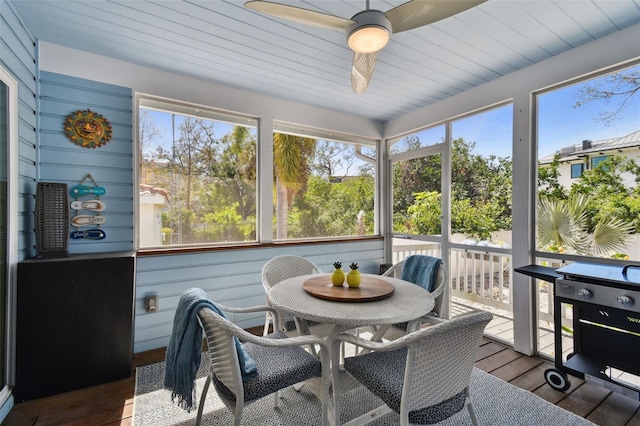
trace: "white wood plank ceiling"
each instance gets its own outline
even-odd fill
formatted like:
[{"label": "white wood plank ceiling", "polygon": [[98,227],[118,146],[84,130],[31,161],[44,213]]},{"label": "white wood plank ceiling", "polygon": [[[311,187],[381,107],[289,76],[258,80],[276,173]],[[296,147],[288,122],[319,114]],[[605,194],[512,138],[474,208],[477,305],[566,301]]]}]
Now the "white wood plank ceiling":
[{"label": "white wood plank ceiling", "polygon": [[[272,96],[385,121],[395,118],[640,22],[640,0],[490,0],[474,8],[430,25],[392,35],[390,42],[379,54],[372,80],[365,94],[354,94],[351,88],[350,71],[352,56],[343,33],[299,24],[254,12],[243,7],[244,0],[151,0],[80,1],[58,0],[10,0],[36,39],[134,63],[203,79]],[[366,7],[365,0],[271,0],[349,18]],[[386,11],[404,2],[404,0],[371,0],[371,8]]]}]

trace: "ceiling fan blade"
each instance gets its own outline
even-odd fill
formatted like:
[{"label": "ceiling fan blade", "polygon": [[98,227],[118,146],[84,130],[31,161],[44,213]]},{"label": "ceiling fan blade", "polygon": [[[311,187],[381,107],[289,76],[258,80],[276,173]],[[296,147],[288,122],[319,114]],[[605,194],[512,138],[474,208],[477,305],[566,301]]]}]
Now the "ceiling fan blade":
[{"label": "ceiling fan blade", "polygon": [[351,82],[352,80],[352,88],[355,93],[364,93],[367,88],[373,73],[377,56],[377,52],[364,54],[355,52],[353,56]]},{"label": "ceiling fan blade", "polygon": [[244,7],[256,11],[281,18],[300,23],[327,29],[345,31],[347,26],[353,23],[352,20],[324,13],[296,7],[282,4],[259,0],[254,0],[244,3]]},{"label": "ceiling fan blade", "polygon": [[476,6],[487,0],[412,0],[396,7],[386,12],[384,16],[391,22],[393,33],[397,33],[433,23],[459,13]]}]

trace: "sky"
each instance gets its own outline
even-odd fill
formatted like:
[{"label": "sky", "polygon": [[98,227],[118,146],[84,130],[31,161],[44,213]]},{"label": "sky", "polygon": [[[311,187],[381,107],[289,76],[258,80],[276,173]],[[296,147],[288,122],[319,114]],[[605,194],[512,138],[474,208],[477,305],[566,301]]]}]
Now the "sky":
[{"label": "sky", "polygon": [[[640,92],[633,100],[609,126],[599,119],[601,112],[615,110],[618,104],[613,102],[607,105],[602,102],[590,103],[574,109],[577,98],[574,95],[579,84],[568,88],[547,93],[540,96],[539,103],[539,157],[545,156],[553,153],[563,147],[581,143],[584,139],[595,141],[615,137],[625,136],[640,129]],[[635,66],[636,71],[640,71],[640,66]]]}]

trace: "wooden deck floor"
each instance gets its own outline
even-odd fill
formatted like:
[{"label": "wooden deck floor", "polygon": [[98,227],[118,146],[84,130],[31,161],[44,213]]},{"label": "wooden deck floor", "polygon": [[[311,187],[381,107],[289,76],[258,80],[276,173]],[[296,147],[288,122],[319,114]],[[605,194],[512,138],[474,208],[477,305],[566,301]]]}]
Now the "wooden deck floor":
[{"label": "wooden deck floor", "polygon": [[[542,372],[552,364],[542,358],[525,356],[495,341],[484,339],[475,366],[515,385],[531,392],[550,402],[602,426],[640,426],[640,402],[572,377],[572,387],[566,392],[558,392],[545,383]],[[130,378],[71,392],[22,403],[16,405],[2,424],[3,426],[94,425],[131,425],[132,421],[135,375],[133,371]],[[135,354],[134,366],[144,365],[164,360],[164,349]]]}]

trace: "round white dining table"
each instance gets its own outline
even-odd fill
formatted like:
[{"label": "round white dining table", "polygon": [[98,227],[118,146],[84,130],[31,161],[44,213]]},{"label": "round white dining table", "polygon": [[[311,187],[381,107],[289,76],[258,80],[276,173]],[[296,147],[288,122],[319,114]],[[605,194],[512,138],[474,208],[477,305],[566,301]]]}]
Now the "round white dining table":
[{"label": "round white dining table", "polygon": [[330,280],[330,274],[314,274],[289,278],[278,283],[269,290],[268,297],[273,308],[284,311],[304,320],[335,325],[336,333],[342,331],[363,326],[372,326],[396,324],[415,320],[427,314],[433,309],[435,302],[433,296],[423,288],[416,284],[391,277],[363,274],[363,278],[367,276],[374,277],[379,280],[383,280],[393,285],[394,291],[390,296],[377,300],[357,302],[351,302],[322,299],[310,294],[304,290],[303,285],[309,279],[326,275],[328,284]]}]

